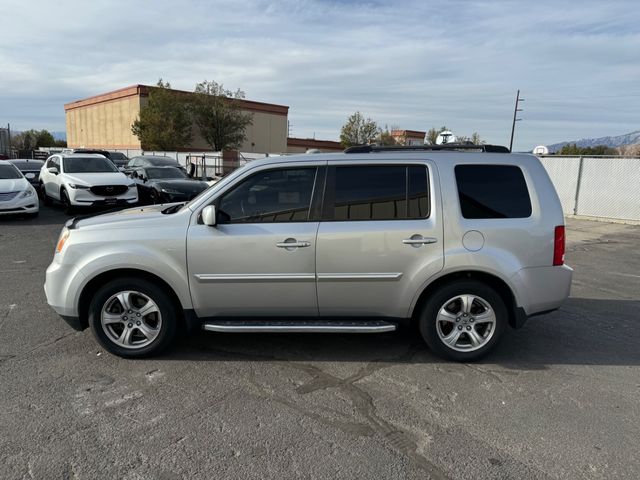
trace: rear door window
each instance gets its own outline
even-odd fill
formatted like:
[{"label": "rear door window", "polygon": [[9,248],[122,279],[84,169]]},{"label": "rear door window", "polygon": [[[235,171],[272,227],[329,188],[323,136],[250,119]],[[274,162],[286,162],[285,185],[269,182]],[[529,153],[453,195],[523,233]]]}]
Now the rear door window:
[{"label": "rear door window", "polygon": [[456,165],[455,173],[462,216],[468,219],[511,218],[526,218],[531,216],[532,210],[529,192],[521,169],[517,166],[505,165]]},{"label": "rear door window", "polygon": [[363,165],[361,166],[337,166],[329,175],[334,178],[334,189],[326,200],[324,219],[338,221],[388,220],[420,219],[429,217],[428,184],[426,166],[390,165]]}]

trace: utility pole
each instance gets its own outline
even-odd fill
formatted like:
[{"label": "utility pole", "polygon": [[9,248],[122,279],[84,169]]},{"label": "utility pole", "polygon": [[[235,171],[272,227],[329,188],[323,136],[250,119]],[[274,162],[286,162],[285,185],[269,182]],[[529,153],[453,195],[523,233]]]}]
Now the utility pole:
[{"label": "utility pole", "polygon": [[516,99],[514,111],[512,126],[509,151],[512,151],[513,140],[514,138],[515,124],[517,121],[521,121],[523,119],[517,118],[517,112],[523,111],[521,110],[523,109],[519,109],[519,102],[523,102],[525,100],[519,97],[520,92],[518,89]]},{"label": "utility pole", "polygon": [[8,138],[8,155],[11,159],[12,155],[12,145],[11,132],[10,123],[7,124]]}]

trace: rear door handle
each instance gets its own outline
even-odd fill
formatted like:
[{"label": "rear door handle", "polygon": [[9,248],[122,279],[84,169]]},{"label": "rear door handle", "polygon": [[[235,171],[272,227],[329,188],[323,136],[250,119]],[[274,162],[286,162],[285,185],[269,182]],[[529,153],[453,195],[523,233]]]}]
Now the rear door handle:
[{"label": "rear door handle", "polygon": [[308,241],[298,241],[293,238],[289,238],[282,242],[276,243],[277,248],[284,248],[288,250],[292,250],[296,248],[301,248],[308,247],[312,244]]},{"label": "rear door handle", "polygon": [[429,237],[423,237],[420,235],[413,235],[411,238],[403,240],[403,244],[411,245],[414,246],[418,246],[426,244],[432,244],[437,242],[437,238]]}]

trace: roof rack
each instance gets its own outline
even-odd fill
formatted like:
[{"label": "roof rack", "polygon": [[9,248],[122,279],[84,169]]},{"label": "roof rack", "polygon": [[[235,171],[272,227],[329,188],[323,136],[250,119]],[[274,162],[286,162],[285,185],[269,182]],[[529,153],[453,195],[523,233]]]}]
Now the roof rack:
[{"label": "roof rack", "polygon": [[376,145],[359,145],[350,147],[344,150],[344,153],[368,153],[375,152],[398,151],[461,151],[465,150],[492,153],[510,153],[510,150],[506,147],[498,145],[487,145],[461,144],[449,143],[451,144],[433,145],[386,146]]}]

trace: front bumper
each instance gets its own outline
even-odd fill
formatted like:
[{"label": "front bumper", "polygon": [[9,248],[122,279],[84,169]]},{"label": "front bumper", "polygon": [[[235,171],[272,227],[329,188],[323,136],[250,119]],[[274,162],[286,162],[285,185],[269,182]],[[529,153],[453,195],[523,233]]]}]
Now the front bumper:
[{"label": "front bumper", "polygon": [[66,319],[66,317],[79,317],[79,313],[77,308],[79,292],[81,291],[81,285],[85,278],[84,274],[74,265],[63,264],[59,262],[59,254],[56,254],[52,262],[46,270],[44,289],[47,302],[59,315]]},{"label": "front bumper", "polygon": [[0,215],[30,214],[37,213],[39,209],[38,195],[34,194],[25,198],[17,198],[20,196],[8,201],[0,201]]},{"label": "front bumper", "polygon": [[138,202],[138,198],[137,187],[131,187],[125,192],[119,195],[108,197],[97,195],[88,190],[82,189],[68,189],[70,203],[74,206],[84,206],[88,207],[99,206],[120,206],[133,205]]}]

